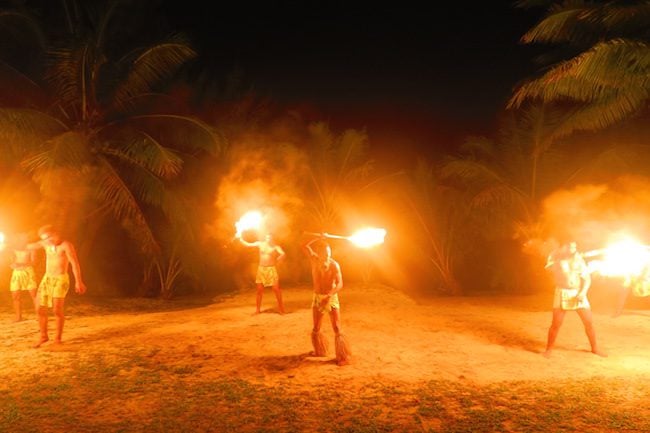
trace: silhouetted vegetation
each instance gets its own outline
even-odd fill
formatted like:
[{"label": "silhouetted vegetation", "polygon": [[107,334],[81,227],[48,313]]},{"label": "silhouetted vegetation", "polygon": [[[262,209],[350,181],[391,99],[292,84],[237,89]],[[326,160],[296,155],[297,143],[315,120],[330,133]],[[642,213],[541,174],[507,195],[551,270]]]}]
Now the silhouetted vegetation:
[{"label": "silhouetted vegetation", "polygon": [[548,10],[537,25],[522,37],[524,42],[550,44],[540,74],[518,86],[503,113],[498,134],[493,137],[468,137],[463,145],[433,161],[420,158],[414,167],[387,165],[380,172],[367,152],[373,145],[364,127],[339,130],[298,110],[289,110],[254,92],[245,82],[245,71],[234,69],[214,79],[204,70],[200,55],[186,38],[164,27],[164,20],[156,18],[157,3],[108,1],[47,3],[25,1],[0,12],[0,28],[5,42],[0,46],[0,170],[1,231],[32,229],[50,221],[79,243],[82,263],[89,271],[89,285],[124,294],[169,297],[181,294],[226,292],[245,283],[248,257],[231,242],[235,221],[245,211],[255,207],[267,212],[269,226],[291,257],[284,272],[289,283],[305,278],[305,266],[297,248],[303,230],[348,234],[362,224],[386,226],[389,235],[383,250],[360,253],[341,242],[334,247],[350,269],[349,278],[383,280],[404,289],[429,294],[456,294],[482,292],[520,293],[538,289],[535,266],[543,248],[526,249],[562,234],[547,222],[548,196],[584,184],[605,184],[627,174],[648,176],[649,39],[650,15],[647,2],[516,2],[520,7],[544,6]]}]

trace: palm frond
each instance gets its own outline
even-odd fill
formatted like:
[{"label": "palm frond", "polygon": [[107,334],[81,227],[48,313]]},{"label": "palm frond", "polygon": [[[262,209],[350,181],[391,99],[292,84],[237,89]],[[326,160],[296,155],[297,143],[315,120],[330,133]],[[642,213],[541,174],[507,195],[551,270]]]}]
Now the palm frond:
[{"label": "palm frond", "polygon": [[473,184],[497,183],[498,184],[508,182],[502,176],[497,167],[490,166],[483,161],[479,161],[454,157],[447,160],[440,169],[440,178],[446,180],[457,180],[464,184],[472,185]]},{"label": "palm frond", "polygon": [[607,29],[608,34],[618,36],[637,35],[647,31],[650,20],[650,2],[646,1],[637,1],[635,2],[608,2],[597,8],[589,10],[585,14],[585,18],[601,23]]},{"label": "palm frond", "polygon": [[578,0],[566,1],[559,5],[553,5],[544,19],[523,35],[521,39],[525,43],[552,43],[576,41],[584,41],[593,39],[592,34],[584,28],[589,23],[584,20],[584,14],[589,10],[589,6],[586,2]]},{"label": "palm frond", "polygon": [[3,151],[0,154],[0,158],[9,159],[20,159],[24,156],[42,147],[47,140],[66,131],[67,127],[57,119],[37,110],[25,109],[14,109],[0,108],[0,139]]},{"label": "palm frond", "polygon": [[493,140],[487,137],[481,136],[469,136],[460,144],[458,151],[465,159],[480,160],[489,160],[494,158],[496,146]]},{"label": "palm frond", "polygon": [[118,157],[122,160],[130,164],[138,166],[149,171],[155,175],[164,178],[170,178],[179,174],[183,166],[183,160],[171,149],[167,148],[155,139],[142,131],[138,131],[139,138],[128,140],[120,140],[114,139],[101,146],[98,150],[103,154]]},{"label": "palm frond", "polygon": [[568,115],[563,125],[555,130],[550,138],[553,140],[564,138],[577,131],[592,131],[601,130],[617,123],[627,118],[641,109],[645,107],[650,96],[647,91],[639,91],[638,93],[630,92],[616,94],[608,98],[603,98],[596,102],[578,108]]},{"label": "palm frond", "polygon": [[[98,168],[94,173],[94,179],[93,184],[96,197],[99,202],[105,204],[116,220],[121,222],[134,238],[139,241],[145,251],[152,252],[158,251],[159,247],[150,226],[147,222],[144,212],[132,190],[112,164],[104,158],[100,158]],[[141,191],[148,189],[141,185],[135,187]],[[149,193],[150,202],[154,194]]]},{"label": "palm frond", "polygon": [[564,62],[554,67],[539,78],[524,84],[516,89],[508,104],[508,108],[516,108],[522,105],[524,101],[531,99],[539,99],[545,102],[564,99],[582,102],[592,102],[604,98],[610,98],[618,92],[629,88],[634,92],[643,92],[650,89],[650,46],[644,43],[619,39],[597,44],[591,49],[572,59]]},{"label": "palm frond", "polygon": [[46,74],[46,79],[54,88],[58,99],[58,103],[68,115],[78,121],[86,119],[85,115],[87,111],[92,84],[90,80],[89,69],[94,64],[91,44],[85,43],[80,45],[64,46],[56,47],[48,50],[48,60],[50,66]]},{"label": "palm frond", "polygon": [[[183,224],[189,210],[181,204],[181,195],[175,193],[165,184],[164,179],[159,175],[162,170],[159,166],[154,171],[150,167],[163,158],[170,156],[174,159],[175,155],[160,155],[167,150],[157,149],[155,144],[148,145],[146,150],[141,150],[141,143],[134,144],[130,142],[130,146],[116,147],[105,147],[102,152],[103,166],[110,165],[114,174],[119,175],[123,185],[138,202],[161,210],[166,217],[175,224]],[[171,165],[178,165],[177,169],[180,171],[182,160],[178,159]],[[147,152],[151,157],[147,159]]]},{"label": "palm frond", "polygon": [[[511,210],[521,205],[526,198],[521,192],[507,184],[503,183],[494,184],[477,192],[471,199],[470,204],[472,207],[483,212],[487,210],[497,210],[497,213],[504,214],[504,210]],[[511,214],[508,218],[512,218]]]},{"label": "palm frond", "polygon": [[66,131],[68,132],[51,137],[45,144],[42,151],[37,152],[27,157],[22,164],[29,172],[39,172],[64,167],[80,170],[86,165],[91,164],[93,157],[88,144],[87,137],[75,131]]},{"label": "palm frond", "polygon": [[196,56],[194,49],[180,37],[176,37],[148,48],[134,59],[130,55],[119,61],[128,64],[128,74],[115,91],[112,103],[118,109],[127,109],[134,97],[144,93],[149,93],[153,91],[176,73],[178,68]]},{"label": "palm frond", "polygon": [[[368,142],[368,137],[365,131],[361,131],[352,129],[348,129],[340,136],[336,142],[336,158],[337,164],[340,168],[339,173],[343,173],[349,169],[355,166],[367,156]],[[340,174],[339,178],[343,177]]]},{"label": "palm frond", "polygon": [[100,127],[93,133],[98,137],[110,136],[123,128],[131,128],[145,133],[167,147],[191,154],[202,151],[215,156],[226,148],[226,140],[218,131],[199,119],[193,117],[170,114],[148,114],[127,117]]}]

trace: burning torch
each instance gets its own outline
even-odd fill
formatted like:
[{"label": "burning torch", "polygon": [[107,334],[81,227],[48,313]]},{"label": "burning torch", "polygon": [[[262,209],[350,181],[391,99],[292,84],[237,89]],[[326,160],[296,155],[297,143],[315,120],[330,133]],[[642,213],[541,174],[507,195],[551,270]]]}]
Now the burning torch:
[{"label": "burning torch", "polygon": [[363,248],[370,248],[383,243],[386,235],[386,230],[382,228],[366,228],[357,231],[349,236],[335,235],[327,233],[305,232],[305,234],[316,236],[322,236],[329,239],[337,239],[348,240],[358,247]]}]

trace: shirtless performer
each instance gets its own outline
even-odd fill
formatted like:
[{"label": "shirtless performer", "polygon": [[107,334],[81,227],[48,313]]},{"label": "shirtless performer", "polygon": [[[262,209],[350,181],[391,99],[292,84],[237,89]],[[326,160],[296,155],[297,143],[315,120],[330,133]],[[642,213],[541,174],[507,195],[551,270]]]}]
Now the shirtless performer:
[{"label": "shirtless performer", "polygon": [[254,314],[260,314],[263,295],[265,287],[271,287],[276,297],[280,314],[285,314],[278,274],[276,266],[285,256],[284,250],[278,245],[274,241],[271,235],[268,233],[262,241],[248,242],[242,238],[239,233],[237,236],[241,243],[248,247],[257,247],[259,250],[259,263],[255,281],[257,290],[256,297],[256,309]]},{"label": "shirtless performer", "polygon": [[14,322],[18,322],[22,321],[22,312],[21,299],[23,291],[29,291],[35,311],[38,313],[38,305],[36,300],[37,286],[34,269],[35,251],[27,249],[28,241],[28,235],[25,233],[19,233],[16,238],[15,244],[13,247],[14,260],[11,264],[12,272],[10,286],[15,314]]},{"label": "shirtless performer", "polygon": [[64,324],[64,301],[70,285],[68,270],[70,265],[75,281],[75,291],[83,295],[86,291],[86,286],[82,279],[80,267],[74,246],[71,242],[61,239],[60,234],[50,225],[45,225],[39,229],[38,233],[40,240],[27,246],[32,250],[43,248],[46,256],[46,266],[45,273],[40,283],[37,296],[38,300],[38,314],[40,334],[40,339],[34,347],[39,347],[49,340],[48,333],[48,307],[52,307],[56,320],[56,328],[55,343],[59,345],[62,341],[62,335]]},{"label": "shirtless performer", "polygon": [[335,348],[337,365],[342,366],[350,363],[351,352],[348,344],[341,332],[341,319],[338,292],[343,288],[342,274],[340,266],[336,261],[331,258],[331,247],[324,241],[325,235],[306,241],[303,245],[303,251],[310,258],[314,294],[312,302],[313,326],[311,337],[314,350],[314,356],[327,356],[327,344],[321,329],[324,314],[329,313],[331,325],[335,334]]},{"label": "shirtless performer", "polygon": [[583,257],[577,250],[576,242],[571,242],[564,245],[549,255],[546,267],[552,271],[555,283],[552,323],[548,331],[547,347],[543,354],[546,358],[551,356],[557,335],[562,324],[567,311],[576,311],[583,323],[585,331],[591,346],[591,352],[605,358],[607,355],[599,349],[597,345],[590,304],[586,296],[591,284],[591,279],[588,267]]}]

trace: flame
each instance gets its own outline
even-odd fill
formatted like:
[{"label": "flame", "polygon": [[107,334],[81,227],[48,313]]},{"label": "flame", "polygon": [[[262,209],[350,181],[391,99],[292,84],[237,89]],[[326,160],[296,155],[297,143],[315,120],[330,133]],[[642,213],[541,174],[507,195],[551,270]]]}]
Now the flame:
[{"label": "flame", "polygon": [[604,249],[603,254],[603,259],[592,262],[591,267],[602,275],[607,276],[621,276],[625,277],[638,276],[644,271],[644,268],[650,264],[650,252],[646,246],[633,239],[629,238],[617,242]]},{"label": "flame", "polygon": [[369,248],[383,243],[386,234],[386,230],[381,228],[366,228],[356,232],[352,235],[347,238],[357,246],[363,248]]},{"label": "flame", "polygon": [[262,214],[258,211],[249,211],[244,214],[235,224],[236,232],[236,237],[240,237],[244,231],[251,230],[256,230],[260,228],[263,219]]},{"label": "flame", "polygon": [[0,232],[0,243],[4,243],[5,239],[5,237],[4,233]]}]

